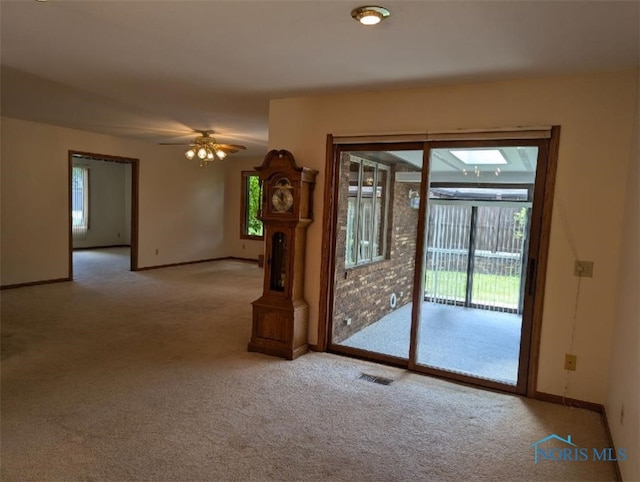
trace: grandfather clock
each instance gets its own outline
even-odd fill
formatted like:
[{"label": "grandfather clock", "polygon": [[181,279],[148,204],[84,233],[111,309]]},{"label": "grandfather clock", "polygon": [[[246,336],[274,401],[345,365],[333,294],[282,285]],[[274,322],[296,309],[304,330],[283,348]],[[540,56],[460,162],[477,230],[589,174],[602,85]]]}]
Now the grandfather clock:
[{"label": "grandfather clock", "polygon": [[251,340],[248,345],[248,350],[281,357],[291,360],[308,351],[307,339],[308,305],[303,296],[306,231],[312,220],[312,194],[317,170],[297,166],[293,155],[285,150],[272,150],[267,154],[262,165],[257,168],[262,188],[261,204],[259,216],[263,223],[265,244],[265,257],[263,295],[253,302],[253,319]]},{"label": "grandfather clock", "polygon": [[261,297],[253,302],[253,324],[248,351],[255,351],[292,360],[307,352],[307,324],[309,316],[309,306],[304,299],[304,258],[308,227],[312,220],[311,200],[317,171],[304,167],[299,167],[289,150],[273,150],[268,153],[261,166],[256,168],[260,177],[262,193],[259,217],[263,223],[265,244],[264,283]]}]

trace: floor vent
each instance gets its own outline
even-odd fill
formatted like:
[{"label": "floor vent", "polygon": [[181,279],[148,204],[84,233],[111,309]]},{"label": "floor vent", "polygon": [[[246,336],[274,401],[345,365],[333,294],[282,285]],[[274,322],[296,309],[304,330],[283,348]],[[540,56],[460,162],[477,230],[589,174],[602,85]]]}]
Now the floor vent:
[{"label": "floor vent", "polygon": [[386,378],[362,373],[360,377],[360,379],[383,385],[389,385],[391,384],[393,380],[391,379]]}]

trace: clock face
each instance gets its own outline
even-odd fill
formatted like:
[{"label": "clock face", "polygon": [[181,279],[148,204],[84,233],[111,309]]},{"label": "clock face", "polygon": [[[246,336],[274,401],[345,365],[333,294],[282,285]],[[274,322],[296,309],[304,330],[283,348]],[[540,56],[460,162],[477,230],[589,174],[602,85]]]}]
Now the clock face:
[{"label": "clock face", "polygon": [[275,211],[281,213],[286,212],[290,209],[293,204],[293,196],[289,188],[278,187],[273,191],[272,200],[272,204]]},{"label": "clock face", "polygon": [[278,213],[283,213],[289,211],[293,204],[292,186],[287,178],[281,178],[273,186],[271,202],[272,202],[273,210]]}]

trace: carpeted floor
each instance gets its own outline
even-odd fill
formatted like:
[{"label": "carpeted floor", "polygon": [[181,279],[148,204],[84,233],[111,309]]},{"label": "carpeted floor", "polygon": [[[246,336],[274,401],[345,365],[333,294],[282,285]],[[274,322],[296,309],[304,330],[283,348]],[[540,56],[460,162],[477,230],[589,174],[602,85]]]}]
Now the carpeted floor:
[{"label": "carpeted floor", "polygon": [[[521,315],[447,305],[429,302],[423,302],[417,349],[417,364],[458,372],[507,384],[516,385],[520,342]],[[401,307],[343,341],[341,345],[392,355],[407,359],[409,354],[412,303]]]},{"label": "carpeted floor", "polygon": [[[601,416],[596,413],[463,386],[389,367],[322,353],[310,353],[292,362],[245,351],[250,334],[251,301],[260,295],[262,272],[253,264],[229,261],[198,264],[133,273],[126,271],[129,259],[123,250],[78,253],[75,282],[29,287],[2,291],[2,418],[1,477],[3,481],[199,481],[212,480],[307,481],[614,480],[614,468],[611,462],[534,460],[533,443],[553,433],[566,437],[582,448],[608,446]],[[360,379],[362,373],[394,379],[388,387]]]}]

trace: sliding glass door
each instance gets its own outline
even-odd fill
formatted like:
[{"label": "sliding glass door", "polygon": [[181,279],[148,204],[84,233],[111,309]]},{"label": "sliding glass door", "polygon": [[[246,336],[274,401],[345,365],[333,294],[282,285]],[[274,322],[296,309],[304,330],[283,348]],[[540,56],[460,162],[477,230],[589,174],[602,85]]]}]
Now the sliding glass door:
[{"label": "sliding glass door", "polygon": [[359,354],[406,366],[409,355],[413,299],[416,244],[418,238],[419,200],[423,150],[344,150],[340,155],[337,229],[340,234],[336,243],[334,298],[332,320],[331,343],[341,351],[352,354]]},{"label": "sliding glass door", "polygon": [[522,380],[519,385],[520,366],[527,364],[529,336],[523,336],[523,330],[530,331],[530,318],[523,322],[531,211],[534,201],[538,145],[511,143],[470,143],[435,145],[430,149],[426,215],[425,262],[422,267],[425,287],[417,327],[415,331],[413,368],[464,380],[475,379],[480,384],[498,386],[515,391],[522,390]]},{"label": "sliding glass door", "polygon": [[540,155],[546,160],[548,145],[546,140],[435,142],[420,144],[352,146],[339,149],[335,246],[329,350],[407,367],[414,370],[521,393],[526,389],[532,328],[536,253],[539,248],[541,206],[537,205],[536,193],[544,192],[544,178],[537,175]]}]

